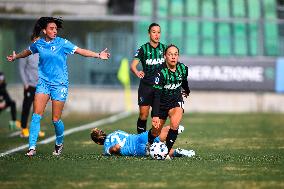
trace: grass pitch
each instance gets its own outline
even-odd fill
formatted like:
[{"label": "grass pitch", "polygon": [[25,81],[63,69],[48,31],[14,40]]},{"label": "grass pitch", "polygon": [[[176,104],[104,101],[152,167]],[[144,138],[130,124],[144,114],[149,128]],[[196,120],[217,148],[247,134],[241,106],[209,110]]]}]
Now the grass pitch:
[{"label": "grass pitch", "polygon": [[[185,132],[178,136],[175,146],[187,149],[194,149],[197,154],[195,158],[176,158],[171,161],[158,161],[152,160],[148,157],[143,158],[131,157],[106,157],[101,155],[102,147],[95,144],[90,140],[89,130],[79,132],[65,137],[65,147],[63,155],[59,157],[52,157],[54,143],[37,146],[37,156],[30,158],[24,156],[22,151],[0,158],[0,183],[1,189],[11,188],[51,188],[55,189],[70,188],[87,188],[98,189],[103,188],[120,189],[133,188],[137,189],[158,188],[211,188],[247,188],[251,189],[262,188],[284,188],[284,118],[283,114],[263,114],[185,114],[182,123],[185,127]],[[0,115],[0,153],[27,143],[28,140],[17,137],[9,137],[8,122],[9,115],[5,112]],[[107,133],[119,129],[132,133],[136,132],[136,114],[115,123],[101,126]],[[97,120],[108,115],[73,115],[64,116],[65,130],[74,127]],[[55,133],[48,114],[42,121],[42,129],[46,131],[47,137],[51,136]]]}]

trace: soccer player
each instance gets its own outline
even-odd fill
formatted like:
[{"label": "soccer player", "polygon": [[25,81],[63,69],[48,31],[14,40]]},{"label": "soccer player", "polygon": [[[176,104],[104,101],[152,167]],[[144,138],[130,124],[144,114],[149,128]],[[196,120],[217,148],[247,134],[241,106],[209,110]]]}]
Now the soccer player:
[{"label": "soccer player", "polygon": [[[19,64],[19,68],[20,74],[24,87],[24,97],[22,106],[21,121],[21,127],[22,131],[21,132],[21,137],[25,138],[29,137],[29,131],[27,127],[27,124],[30,112],[31,106],[33,102],[35,94],[37,81],[38,81],[38,69],[39,57],[38,53],[30,55],[26,58],[20,59]],[[31,42],[33,43],[39,39],[41,38],[38,36],[33,36],[32,34],[31,38]],[[42,131],[39,132],[39,137],[44,137],[45,133]]]},{"label": "soccer player", "polygon": [[40,121],[42,118],[47,102],[51,99],[52,103],[52,119],[55,130],[56,137],[55,148],[52,154],[57,156],[61,154],[63,149],[64,125],[63,121],[61,119],[63,109],[68,93],[68,86],[69,84],[68,79],[67,62],[66,64],[67,55],[76,53],[83,56],[104,59],[108,59],[110,55],[106,49],[98,53],[85,49],[79,48],[66,39],[61,38],[57,36],[58,29],[62,28],[62,20],[57,18],[49,17],[41,17],[34,26],[33,35],[39,37],[41,33],[45,36],[35,42],[27,49],[18,54],[14,52],[6,58],[9,62],[19,58],[24,58],[32,54],[38,53],[40,58],[39,61],[38,83],[36,87],[36,92],[34,102],[34,110],[31,121],[29,133],[29,149],[26,155],[28,156],[32,156],[36,154],[36,144],[40,127]]},{"label": "soccer player", "polygon": [[155,137],[159,136],[164,125],[166,120],[168,116],[170,120],[170,128],[166,138],[166,144],[169,150],[171,149],[177,137],[178,133],[178,127],[181,121],[183,115],[184,109],[183,104],[184,106],[183,96],[186,97],[189,95],[190,91],[187,78],[188,76],[188,67],[182,63],[178,62],[179,54],[179,49],[174,45],[172,44],[166,47],[164,58],[165,56],[165,62],[161,67],[160,71],[157,72],[155,79],[155,83],[153,87],[155,89],[153,102],[152,117],[152,129],[150,129],[148,139],[149,144],[153,143]]},{"label": "soccer player", "polygon": [[6,108],[10,107],[11,116],[11,120],[9,122],[9,127],[11,130],[16,129],[16,119],[17,115],[16,108],[16,104],[14,100],[12,99],[11,98],[8,92],[6,87],[7,85],[5,80],[5,76],[4,73],[0,72],[0,112],[6,109]]},{"label": "soccer player", "polygon": [[[138,134],[146,131],[147,119],[149,114],[150,106],[152,105],[153,93],[153,87],[152,89],[154,79],[154,75],[160,66],[164,61],[164,56],[163,56],[166,46],[158,41],[160,41],[161,30],[160,27],[157,23],[152,23],[148,29],[149,39],[150,41],[140,47],[137,51],[134,59],[131,65],[131,70],[137,77],[141,79],[140,81],[138,93],[139,117],[137,121],[137,132]],[[140,61],[144,70],[140,71],[136,68]]]},{"label": "soccer player", "polygon": [[[140,134],[130,134],[124,131],[118,130],[111,133],[107,135],[107,134],[98,128],[94,128],[91,132],[91,139],[96,143],[100,145],[104,145],[104,155],[110,155],[133,156],[146,156],[147,152],[146,145],[148,141],[148,130]],[[188,150],[177,148],[178,149],[173,149],[168,153],[172,157],[180,157],[182,156],[191,157],[195,155],[195,152],[192,150]],[[155,138],[155,142],[160,142],[158,141],[164,142],[166,138],[167,134],[169,130],[169,126],[165,126],[161,131],[160,136]]]}]

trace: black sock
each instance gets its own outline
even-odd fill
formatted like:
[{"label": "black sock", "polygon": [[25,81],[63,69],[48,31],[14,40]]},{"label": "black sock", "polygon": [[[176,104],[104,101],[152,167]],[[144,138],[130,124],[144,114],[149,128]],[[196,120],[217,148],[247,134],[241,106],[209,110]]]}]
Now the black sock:
[{"label": "black sock", "polygon": [[173,144],[174,144],[178,134],[178,130],[174,130],[170,129],[169,130],[166,140],[166,145],[168,148],[169,153],[170,151],[173,146]]},{"label": "black sock", "polygon": [[153,144],[154,140],[156,137],[152,135],[151,131],[152,133],[152,129],[150,129],[148,133],[148,143]]},{"label": "black sock", "polygon": [[148,120],[142,120],[139,118],[138,117],[137,124],[137,133],[139,134],[146,131],[147,121]]}]

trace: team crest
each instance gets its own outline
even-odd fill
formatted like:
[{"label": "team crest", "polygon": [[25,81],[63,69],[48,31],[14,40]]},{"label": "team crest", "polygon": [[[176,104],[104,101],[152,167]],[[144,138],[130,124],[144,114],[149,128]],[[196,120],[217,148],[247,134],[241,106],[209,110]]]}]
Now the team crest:
[{"label": "team crest", "polygon": [[155,77],[155,84],[158,84],[159,82],[159,77]]},{"label": "team crest", "polygon": [[51,48],[52,51],[55,51],[56,49],[55,45],[54,47],[53,45]]}]

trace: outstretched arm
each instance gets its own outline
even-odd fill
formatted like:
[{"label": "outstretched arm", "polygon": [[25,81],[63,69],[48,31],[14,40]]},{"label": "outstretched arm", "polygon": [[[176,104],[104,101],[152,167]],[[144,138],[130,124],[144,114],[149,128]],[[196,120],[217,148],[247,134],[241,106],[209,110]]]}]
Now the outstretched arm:
[{"label": "outstretched arm", "polygon": [[94,52],[90,50],[79,48],[77,48],[75,52],[76,53],[86,57],[90,57],[104,59],[104,60],[109,58],[110,57],[110,53],[108,52],[107,48],[99,53]]},{"label": "outstretched arm", "polygon": [[15,53],[15,51],[13,51],[13,54],[6,57],[9,62],[11,62],[19,58],[24,58],[32,54],[30,50],[26,49],[24,50],[18,54]]}]

